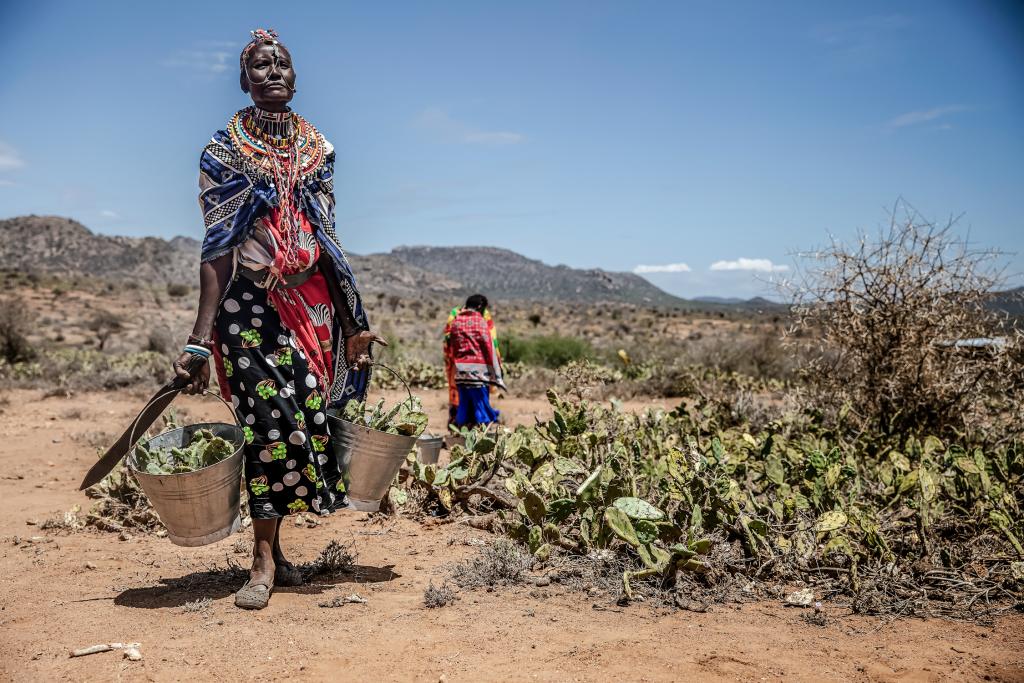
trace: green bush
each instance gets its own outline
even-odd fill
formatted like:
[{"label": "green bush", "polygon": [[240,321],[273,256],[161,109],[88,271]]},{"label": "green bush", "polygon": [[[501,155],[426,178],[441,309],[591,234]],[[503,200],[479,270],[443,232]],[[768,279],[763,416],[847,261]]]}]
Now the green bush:
[{"label": "green bush", "polygon": [[526,339],[508,338],[505,342],[503,351],[505,360],[511,363],[522,363],[528,365],[540,366],[554,369],[564,366],[573,361],[594,358],[594,352],[589,343],[582,339],[572,337],[552,336],[542,336]]}]

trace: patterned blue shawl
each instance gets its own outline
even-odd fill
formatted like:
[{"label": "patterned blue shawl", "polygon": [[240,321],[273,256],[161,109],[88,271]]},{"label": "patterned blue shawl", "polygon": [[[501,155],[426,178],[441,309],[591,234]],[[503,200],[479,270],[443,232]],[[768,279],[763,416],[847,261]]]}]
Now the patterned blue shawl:
[{"label": "patterned blue shawl", "polygon": [[[249,238],[257,220],[278,204],[278,195],[271,179],[236,150],[228,133],[220,129],[201,154],[199,180],[200,190],[199,201],[206,229],[201,258],[204,263],[231,252]],[[336,276],[356,324],[363,330],[368,330],[369,326],[352,270],[335,232],[335,204],[333,188],[334,150],[328,141],[322,140],[326,151],[324,163],[300,179],[296,206],[302,209],[313,227],[315,236],[323,253],[329,255]],[[330,407],[340,407],[350,399],[364,400],[370,371],[349,372],[345,358],[344,340],[340,326],[340,315],[334,315],[332,335],[334,340],[335,380],[328,394]]]}]

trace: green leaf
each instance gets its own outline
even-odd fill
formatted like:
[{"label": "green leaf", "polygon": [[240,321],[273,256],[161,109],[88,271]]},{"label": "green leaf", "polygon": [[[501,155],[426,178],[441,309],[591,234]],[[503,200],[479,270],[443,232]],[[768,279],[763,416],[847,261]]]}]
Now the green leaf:
[{"label": "green leaf", "polygon": [[485,455],[490,453],[495,449],[496,441],[490,438],[486,437],[477,441],[473,448],[473,452],[479,455]]},{"label": "green leaf", "polygon": [[710,550],[713,543],[711,538],[702,538],[702,539],[689,543],[689,549],[695,553],[701,555],[707,554]]},{"label": "green leaf", "polygon": [[819,517],[814,526],[815,530],[820,533],[834,531],[843,527],[847,524],[848,520],[847,515],[843,512],[839,510],[835,510],[826,512]]},{"label": "green leaf", "polygon": [[542,538],[542,529],[538,526],[534,526],[529,529],[528,543],[531,553],[535,553],[543,545]]},{"label": "green leaf", "polygon": [[694,504],[691,512],[690,531],[691,536],[695,536],[699,534],[703,531],[703,518],[702,511],[699,505]]},{"label": "green leaf", "polygon": [[637,536],[641,543],[646,544],[653,542],[658,538],[659,532],[657,525],[650,521],[646,520],[636,520],[633,525]]},{"label": "green leaf", "polygon": [[563,498],[551,502],[547,507],[547,518],[556,523],[562,523],[571,516],[577,508],[575,499]]},{"label": "green leaf", "polygon": [[403,489],[392,486],[389,490],[388,497],[393,506],[398,507],[406,504],[408,500],[408,493]]},{"label": "green leaf", "polygon": [[720,462],[724,461],[726,458],[726,452],[721,442],[717,436],[713,437],[711,442],[712,452],[716,460]]},{"label": "green leaf", "polygon": [[903,471],[909,471],[911,468],[910,460],[903,454],[897,451],[891,451],[888,456],[890,461],[893,465],[896,468]]},{"label": "green leaf", "polygon": [[622,497],[615,500],[612,505],[621,510],[632,519],[657,521],[664,517],[664,513],[646,501],[633,497]]},{"label": "green leaf", "polygon": [[973,457],[962,451],[958,451],[953,457],[954,465],[960,470],[965,473],[972,474],[980,474],[980,470]]},{"label": "green leaf", "polygon": [[765,473],[768,480],[777,485],[782,485],[785,481],[785,475],[784,466],[781,458],[776,455],[769,455],[765,462]]},{"label": "green leaf", "polygon": [[935,498],[937,490],[937,482],[933,474],[923,467],[919,467],[919,473],[918,477],[920,484],[923,499],[927,502],[931,502]]},{"label": "green leaf", "polygon": [[437,470],[432,483],[434,487],[442,487],[447,483],[449,479],[450,473],[447,468],[444,468]]},{"label": "green leaf", "polygon": [[621,509],[614,507],[608,507],[604,513],[604,520],[608,527],[614,534],[633,547],[638,548],[641,543],[629,518]]},{"label": "green leaf", "polygon": [[523,500],[527,515],[532,522],[537,525],[542,525],[545,516],[547,512],[546,506],[544,501],[539,494],[534,491],[530,490],[526,494]]},{"label": "green leaf", "polygon": [[559,456],[554,459],[554,467],[558,474],[565,476],[565,475],[582,473],[584,470],[571,459]]}]

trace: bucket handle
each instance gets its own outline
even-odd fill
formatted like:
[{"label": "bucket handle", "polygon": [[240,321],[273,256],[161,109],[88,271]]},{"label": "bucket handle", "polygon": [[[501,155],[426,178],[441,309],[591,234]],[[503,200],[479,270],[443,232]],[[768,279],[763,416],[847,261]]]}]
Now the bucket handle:
[{"label": "bucket handle", "polygon": [[[213,396],[223,403],[228,409],[234,419],[233,423],[241,429],[244,428],[232,406],[218,394],[207,389],[201,393]],[[179,393],[181,389],[171,389],[155,396],[149,401],[140,413],[140,417],[150,405],[162,398],[172,393]],[[138,424],[138,417],[131,425],[129,444],[130,452],[135,450],[136,443],[136,435],[135,430]],[[140,438],[144,434],[139,434]]]},{"label": "bucket handle", "polygon": [[408,394],[410,405],[413,401],[413,395],[410,386],[404,377],[396,371],[380,362],[374,361],[372,365],[383,369],[389,372],[401,382]]}]

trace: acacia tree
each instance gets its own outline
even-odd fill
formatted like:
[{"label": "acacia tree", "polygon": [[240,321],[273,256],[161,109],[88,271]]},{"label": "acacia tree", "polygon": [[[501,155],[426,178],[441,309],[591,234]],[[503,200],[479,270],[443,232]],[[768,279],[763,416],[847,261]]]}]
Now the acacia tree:
[{"label": "acacia tree", "polygon": [[873,236],[862,233],[853,245],[833,240],[827,248],[805,255],[789,288],[794,305],[794,323],[787,335],[788,345],[802,347],[801,373],[816,406],[838,410],[856,426],[885,434],[962,433],[997,424],[1020,433],[1022,391],[1024,387],[1024,342],[1019,323],[991,307],[993,293],[1004,283],[999,252],[975,249],[954,233],[955,219],[941,226],[924,220],[906,205],[897,205],[888,228]]}]

